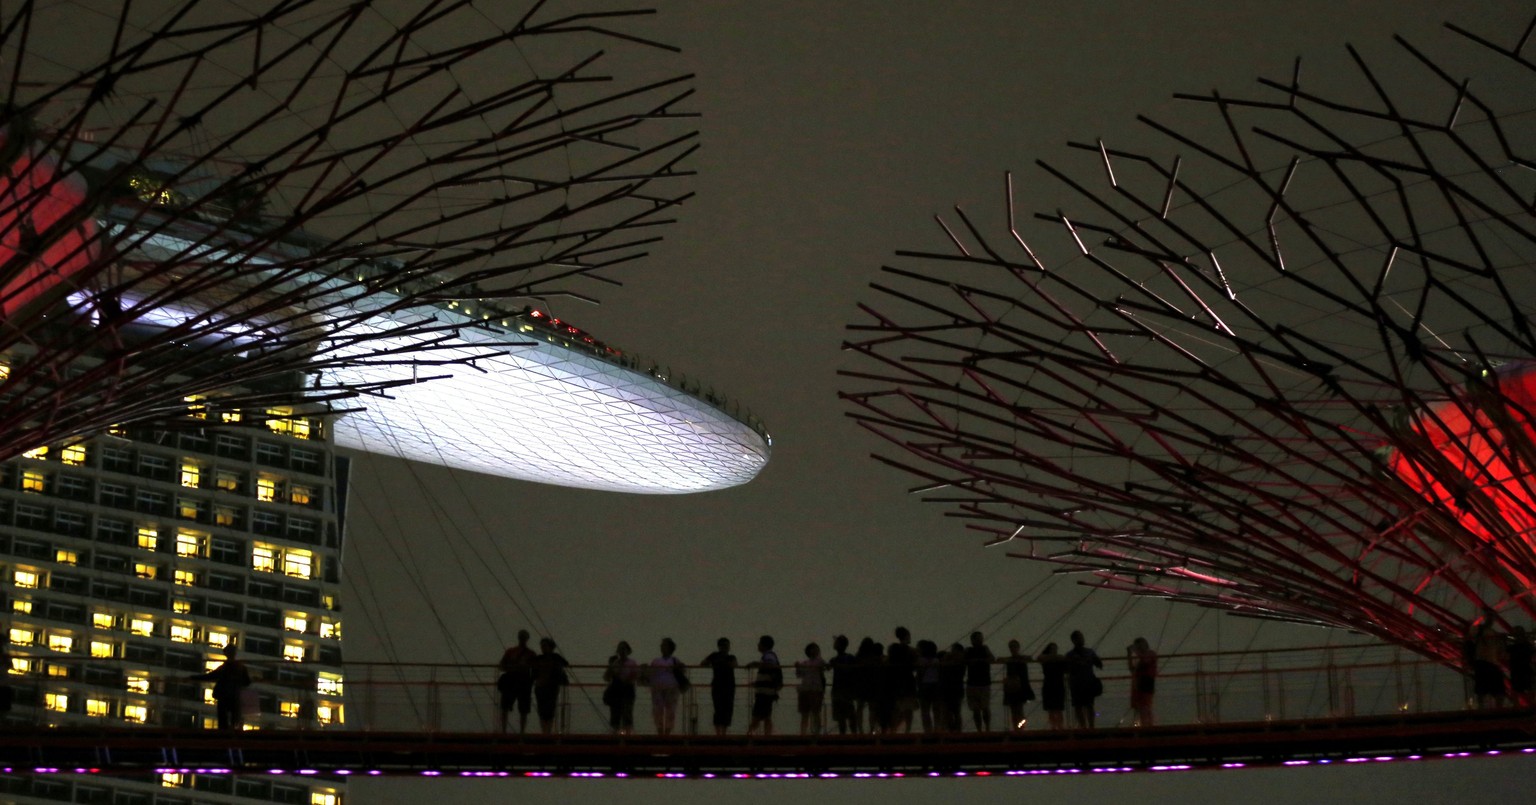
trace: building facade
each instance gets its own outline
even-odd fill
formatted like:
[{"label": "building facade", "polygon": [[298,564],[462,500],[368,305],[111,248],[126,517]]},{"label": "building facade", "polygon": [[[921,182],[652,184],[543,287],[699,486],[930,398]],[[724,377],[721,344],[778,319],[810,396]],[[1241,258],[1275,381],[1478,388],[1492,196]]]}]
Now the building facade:
[{"label": "building facade", "polygon": [[[16,695],[9,721],[54,726],[216,727],[211,683],[189,678],[218,666],[233,644],[255,678],[243,701],[247,729],[321,729],[341,727],[345,721],[339,597],[348,465],[331,447],[328,419],[281,410],[212,413],[190,400],[184,428],[126,429],[72,443],[42,446],[0,468],[0,577],[4,583],[9,681]],[[0,801],[155,805],[266,801],[311,805],[339,805],[341,786],[322,781],[170,773],[138,779],[48,776],[0,777]]]}]

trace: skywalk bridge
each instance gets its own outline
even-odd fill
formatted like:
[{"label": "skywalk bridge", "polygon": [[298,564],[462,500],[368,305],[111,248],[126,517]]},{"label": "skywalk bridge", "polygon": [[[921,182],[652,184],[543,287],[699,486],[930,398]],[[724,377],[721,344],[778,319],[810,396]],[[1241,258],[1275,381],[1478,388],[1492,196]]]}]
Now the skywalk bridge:
[{"label": "skywalk bridge", "polygon": [[[743,705],[732,735],[703,735],[699,733],[701,688],[697,683],[681,707],[678,735],[650,735],[648,697],[642,688],[636,710],[638,735],[612,735],[598,702],[601,668],[576,667],[553,734],[515,734],[497,731],[493,667],[433,664],[352,664],[347,678],[348,724],[312,729],[285,728],[282,715],[263,712],[248,731],[227,732],[160,725],[116,726],[104,718],[99,728],[49,727],[46,709],[22,701],[0,735],[0,772],[65,778],[95,775],[189,775],[209,786],[229,777],[258,775],[340,779],[350,776],[712,778],[869,778],[1166,772],[1199,769],[1427,761],[1501,754],[1536,754],[1536,710],[1528,706],[1470,710],[1460,675],[1380,645],[1164,657],[1158,692],[1159,725],[1142,727],[1116,717],[1125,704],[1126,676],[1104,674],[1106,695],[1099,700],[1100,729],[1046,730],[1044,714],[1033,709],[1024,730],[948,732],[877,734],[794,735],[799,723],[789,688],[776,714],[781,735],[743,735]],[[261,682],[264,700],[298,694]],[[993,701],[993,724],[1004,714],[1000,701]]]}]

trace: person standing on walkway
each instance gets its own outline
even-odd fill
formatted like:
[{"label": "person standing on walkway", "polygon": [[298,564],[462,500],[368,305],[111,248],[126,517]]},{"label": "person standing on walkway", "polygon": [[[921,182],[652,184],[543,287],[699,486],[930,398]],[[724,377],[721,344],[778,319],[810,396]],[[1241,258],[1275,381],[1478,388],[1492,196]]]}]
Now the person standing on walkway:
[{"label": "person standing on walkway", "polygon": [[1025,704],[1035,699],[1035,693],[1030,681],[1028,670],[1029,657],[1021,653],[1021,643],[1014,638],[1008,642],[1009,656],[1004,660],[1005,672],[1003,683],[1003,700],[1009,714],[1011,731],[1022,731],[1025,727],[1026,722],[1024,711]]},{"label": "person standing on walkway", "polygon": [[639,674],[638,664],[631,656],[632,650],[627,641],[620,641],[617,645],[615,655],[610,656],[603,680],[608,683],[603,694],[603,701],[610,709],[610,726],[618,735],[630,735],[633,731],[633,714],[636,697],[636,684]]},{"label": "person standing on walkway", "polygon": [[1153,702],[1158,671],[1158,657],[1144,637],[1137,637],[1127,649],[1127,660],[1131,678],[1131,703],[1135,718],[1135,726],[1149,727],[1154,725]]},{"label": "person standing on walkway", "polygon": [[773,709],[783,685],[783,672],[778,656],[773,650],[774,640],[770,635],[762,635],[757,646],[761,655],[760,659],[749,664],[747,668],[755,670],[753,685],[753,699],[751,717],[747,731],[748,736],[754,733],[760,725],[763,729],[765,735],[773,735]]},{"label": "person standing on walkway", "polygon": [[909,629],[899,626],[895,630],[896,642],[891,643],[886,654],[886,671],[892,699],[892,707],[889,724],[889,733],[910,732],[913,718],[919,707],[916,678],[916,667],[917,653],[912,644]]},{"label": "person standing on walkway", "polygon": [[830,659],[828,664],[832,671],[832,719],[837,725],[839,734],[848,734],[851,726],[856,735],[860,730],[856,719],[856,698],[855,689],[857,672],[855,668],[856,658],[847,651],[850,641],[846,635],[839,635],[834,638],[834,657]]},{"label": "person standing on walkway", "polygon": [[1076,725],[1080,728],[1091,728],[1095,726],[1095,699],[1103,693],[1102,683],[1094,671],[1103,667],[1102,660],[1093,649],[1086,647],[1083,634],[1079,631],[1073,631],[1070,636],[1073,647],[1067,654],[1069,691]]},{"label": "person standing on walkway", "polygon": [[861,734],[866,732],[875,733],[883,732],[888,726],[891,705],[884,701],[884,693],[887,688],[884,670],[884,654],[882,646],[871,637],[866,636],[861,642],[855,657],[854,668],[856,672],[854,684],[855,707],[854,732]]},{"label": "person standing on walkway", "polygon": [[536,653],[527,645],[531,634],[525,629],[517,633],[518,643],[505,650],[498,664],[501,673],[497,682],[498,691],[501,695],[500,732],[506,733],[508,728],[508,716],[515,708],[519,714],[519,733],[526,733],[526,724],[531,707],[533,679],[533,661]]},{"label": "person standing on walkway", "polygon": [[1509,671],[1510,693],[1516,705],[1524,707],[1532,705],[1533,676],[1536,676],[1536,667],[1533,667],[1533,647],[1531,638],[1524,626],[1515,626],[1511,633],[1506,653]]},{"label": "person standing on walkway", "polygon": [[1466,643],[1468,658],[1473,676],[1474,692],[1480,709],[1504,705],[1507,689],[1504,665],[1507,659],[1505,640],[1496,628],[1497,613],[1490,607],[1485,607],[1481,617],[1469,632]]},{"label": "person standing on walkway", "polygon": [[795,670],[797,678],[797,708],[800,715],[800,734],[805,735],[819,735],[822,730],[822,712],[825,695],[825,662],[822,658],[819,645],[813,642],[805,647],[805,659],[796,662]]},{"label": "person standing on walkway", "polygon": [[663,736],[671,735],[675,727],[676,714],[685,678],[684,664],[674,656],[676,645],[670,637],[661,639],[660,647],[661,655],[650,662],[644,680],[651,690],[653,720],[656,734]]},{"label": "person standing on walkway", "polygon": [[541,732],[552,735],[562,690],[569,682],[567,671],[569,664],[564,657],[556,652],[556,642],[546,636],[540,640],[540,653],[533,659],[533,691]]},{"label": "person standing on walkway", "polygon": [[965,650],[964,655],[967,669],[966,684],[966,698],[975,729],[979,732],[990,731],[991,666],[997,658],[985,644],[984,635],[978,630],[970,635],[970,647]]},{"label": "person standing on walkway", "polygon": [[702,661],[701,666],[710,668],[712,672],[710,692],[713,708],[713,726],[717,735],[726,735],[732,723],[736,693],[735,673],[738,666],[737,658],[730,652],[730,641],[722,636],[717,642],[717,650],[709,655]]},{"label": "person standing on walkway", "polygon": [[1065,729],[1064,714],[1067,696],[1066,681],[1069,665],[1066,657],[1058,652],[1058,643],[1053,642],[1046,645],[1036,659],[1041,666],[1042,682],[1041,697],[1042,709],[1046,711],[1050,728],[1056,730]]},{"label": "person standing on walkway", "polygon": [[942,706],[941,687],[940,660],[936,643],[930,639],[918,640],[916,648],[918,657],[916,669],[920,714],[923,733],[928,734],[947,728],[947,717]]},{"label": "person standing on walkway", "polygon": [[237,657],[237,646],[232,642],[225,648],[225,660],[219,665],[205,673],[193,676],[193,680],[214,682],[211,693],[215,701],[218,730],[240,730],[243,725],[242,694],[253,683],[248,669]]}]

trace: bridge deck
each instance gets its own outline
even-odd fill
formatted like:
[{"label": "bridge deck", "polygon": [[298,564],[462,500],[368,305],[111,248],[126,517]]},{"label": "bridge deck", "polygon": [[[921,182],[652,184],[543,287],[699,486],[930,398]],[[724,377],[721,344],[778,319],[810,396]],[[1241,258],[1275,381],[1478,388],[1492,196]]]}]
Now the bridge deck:
[{"label": "bridge deck", "polygon": [[888,736],[688,736],[680,737],[587,735],[511,736],[463,733],[262,730],[238,733],[152,729],[23,729],[0,733],[0,766],[5,771],[59,773],[146,773],[170,771],[239,774],[293,774],[324,777],[352,775],[722,777],[795,776],[921,776],[1068,773],[1410,760],[1505,752],[1536,753],[1536,711],[1528,708],[1482,711],[1084,731]]}]

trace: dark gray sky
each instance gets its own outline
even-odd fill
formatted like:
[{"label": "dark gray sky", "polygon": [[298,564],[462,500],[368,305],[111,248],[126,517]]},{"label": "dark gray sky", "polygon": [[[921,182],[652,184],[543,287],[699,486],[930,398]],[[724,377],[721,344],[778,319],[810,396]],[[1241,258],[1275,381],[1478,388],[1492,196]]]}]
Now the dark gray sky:
[{"label": "dark gray sky", "polygon": [[[759,479],[744,488],[696,496],[642,497],[553,488],[371,459],[362,461],[348,559],[348,658],[491,662],[519,626],[552,632],[573,662],[600,662],[622,637],[645,659],[663,634],[676,638],[684,659],[697,660],[723,634],[745,655],[757,633],[774,633],[787,648],[842,632],[888,639],[894,624],[946,642],[985,622],[996,646],[1015,636],[1034,648],[1079,627],[1101,646],[1120,647],[1140,633],[1155,637],[1164,651],[1242,647],[1254,636],[1251,624],[1149,603],[1123,612],[1124,600],[1054,581],[1036,605],[1001,627],[987,618],[1043,579],[1040,567],[1005,558],[902,491],[912,483],[867,458],[879,445],[845,418],[836,370],[849,365],[838,347],[881,264],[900,248],[943,247],[932,217],[958,203],[992,221],[1001,213],[1003,171],[1013,170],[1023,208],[1053,210],[1063,199],[1031,169],[1035,158],[1062,159],[1065,141],[1103,137],[1111,146],[1156,147],[1135,114],[1179,122],[1187,109],[1169,99],[1174,91],[1250,90],[1257,75],[1286,77],[1297,54],[1312,81],[1346,68],[1343,44],[1384,51],[1393,32],[1432,46],[1445,43],[1444,18],[1512,41],[1527,14],[1480,3],[1196,2],[705,2],[665,2],[654,30],[685,50],[671,67],[696,73],[703,149],[695,158],[697,196],[648,261],[623,273],[626,288],[602,290],[601,308],[568,303],[556,313],[627,349],[657,356],[750,405],[774,431],[774,458]],[[402,803],[447,796],[485,800],[757,801],[807,796],[890,801],[1036,796],[1092,799],[1132,794],[1150,802],[1226,799],[1234,786],[1252,786],[1274,801],[1389,802],[1435,790],[1493,797],[1530,777],[1529,760],[1498,760],[1350,770],[1241,772],[1119,779],[866,784],[656,784],[361,781],[352,787],[352,802]],[[1271,644],[1317,643],[1320,632],[1268,627],[1258,637]]]}]

